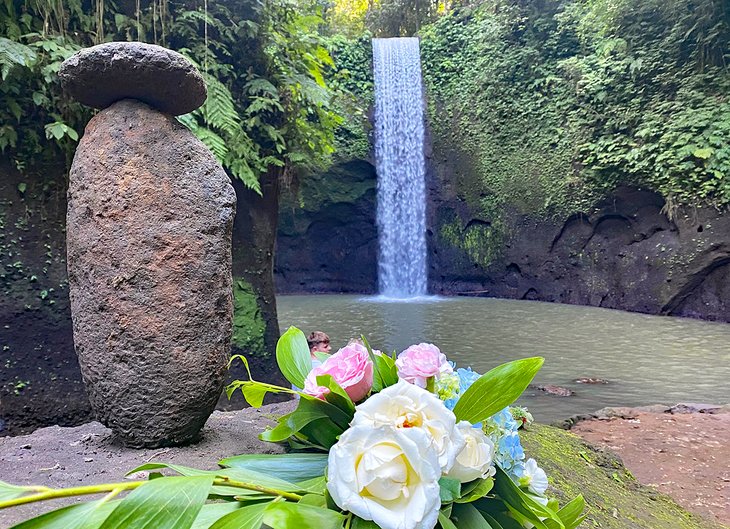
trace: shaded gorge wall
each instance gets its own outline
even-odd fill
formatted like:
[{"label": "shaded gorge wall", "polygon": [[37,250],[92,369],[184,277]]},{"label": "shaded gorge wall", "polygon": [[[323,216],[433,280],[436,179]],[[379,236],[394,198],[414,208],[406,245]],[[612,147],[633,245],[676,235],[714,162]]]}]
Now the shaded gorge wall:
[{"label": "shaded gorge wall", "polygon": [[[422,59],[428,109],[427,125],[429,288],[432,293],[488,296],[549,301],[730,321],[726,283],[730,273],[730,232],[727,213],[730,166],[730,106],[725,87],[730,85],[727,69],[717,62],[716,50],[728,47],[728,13],[713,3],[702,1],[692,10],[686,1],[627,1],[625,8],[604,19],[579,2],[494,7],[492,2],[456,10],[420,30]],[[352,216],[376,207],[368,195],[360,195],[342,216],[342,188],[332,188],[332,172],[302,185],[302,207],[282,212],[277,264],[280,292],[373,292],[374,284],[352,274],[352,262],[336,258],[328,239],[356,221],[364,230],[368,215]],[[357,266],[375,273],[375,250],[359,253]],[[339,167],[368,163],[369,154],[340,157]],[[361,247],[359,237],[355,243],[339,237],[337,252],[352,252]],[[363,181],[364,172],[341,176],[340,185]],[[356,84],[347,87],[367,104],[370,92]],[[361,56],[357,65],[339,64],[340,69],[354,68],[362,80]],[[700,46],[689,29],[710,39]],[[306,249],[297,246],[293,234],[304,238]],[[374,237],[372,226],[364,238]],[[321,255],[318,267],[312,255]],[[318,200],[306,199],[316,191]]]}]

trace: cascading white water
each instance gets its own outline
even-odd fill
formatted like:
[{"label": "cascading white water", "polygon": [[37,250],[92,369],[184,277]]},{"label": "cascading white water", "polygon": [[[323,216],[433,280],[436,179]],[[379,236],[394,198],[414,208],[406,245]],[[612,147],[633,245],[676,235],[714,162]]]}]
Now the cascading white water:
[{"label": "cascading white water", "polygon": [[377,178],[377,218],[379,233],[379,261],[378,265],[380,294],[387,297],[404,298],[427,295],[427,263],[425,201],[425,177],[423,95],[419,43],[418,38],[373,39],[375,95],[375,147]]}]

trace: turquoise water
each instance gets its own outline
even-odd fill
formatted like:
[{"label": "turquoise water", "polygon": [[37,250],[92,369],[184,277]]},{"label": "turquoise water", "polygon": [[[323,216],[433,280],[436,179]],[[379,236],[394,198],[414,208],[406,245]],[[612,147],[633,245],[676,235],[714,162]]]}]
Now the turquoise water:
[{"label": "turquoise water", "polygon": [[[507,361],[537,355],[545,357],[546,363],[536,379],[537,384],[554,384],[574,390],[575,396],[556,398],[531,389],[521,400],[541,422],[548,422],[579,413],[594,411],[605,406],[630,406],[660,403],[695,402],[730,403],[730,324],[704,322],[687,319],[652,316],[590,307],[484,298],[424,298],[416,302],[402,302],[342,295],[278,296],[279,317],[282,330],[293,324],[304,331],[323,330],[331,336],[333,351],[363,333],[375,348],[400,351],[409,345],[424,341],[436,344],[452,360],[481,372]],[[574,382],[579,377],[603,378],[610,382],[605,385],[587,385]]]}]

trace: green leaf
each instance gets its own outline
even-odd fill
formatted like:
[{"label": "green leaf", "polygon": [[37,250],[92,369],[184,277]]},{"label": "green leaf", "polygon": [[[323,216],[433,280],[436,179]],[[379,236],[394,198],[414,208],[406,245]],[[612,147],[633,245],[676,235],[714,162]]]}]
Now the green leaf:
[{"label": "green leaf", "polygon": [[509,476],[501,469],[497,467],[495,478],[495,482],[494,491],[497,495],[504,503],[513,515],[519,520],[523,518],[533,524],[539,529],[544,529],[547,527],[546,520],[554,520],[559,528],[565,527],[556,512],[536,501],[515,484]]},{"label": "green leaf", "polygon": [[345,517],[341,514],[335,511],[328,509],[300,503],[280,502],[273,502],[265,510],[263,519],[264,524],[274,529],[340,529]]},{"label": "green leaf", "polygon": [[0,501],[4,501],[9,500],[20,497],[32,492],[32,488],[28,487],[18,486],[10,484],[6,482],[0,481]]},{"label": "green leaf", "polygon": [[459,529],[495,529],[491,525],[473,505],[467,504],[463,504],[461,505],[454,505],[451,517],[455,522]]},{"label": "green leaf", "polygon": [[483,497],[490,492],[494,485],[494,479],[490,477],[490,478],[476,481],[476,486],[467,491],[462,489],[462,497],[456,500],[457,503],[469,503]]},{"label": "green leaf", "polygon": [[218,503],[212,503],[204,505],[201,510],[191,528],[192,529],[210,529],[212,525],[225,516],[247,505],[246,503],[236,502],[222,502]]},{"label": "green leaf", "polygon": [[461,495],[461,484],[459,480],[443,477],[439,481],[441,503],[448,503],[457,500]]},{"label": "green leaf", "polygon": [[305,380],[312,368],[311,356],[305,335],[302,331],[295,327],[290,327],[280,338],[277,343],[276,350],[276,355],[277,363],[282,373],[287,379],[291,383],[296,387],[303,388]]},{"label": "green leaf", "polygon": [[321,386],[327,387],[329,389],[329,393],[325,396],[325,400],[329,403],[337,407],[352,418],[354,417],[355,405],[344,389],[337,383],[332,375],[327,374],[318,376],[316,378],[317,383]]},{"label": "green leaf", "polygon": [[369,343],[363,334],[361,339],[367,350],[374,367],[373,385],[372,392],[376,393],[387,387],[398,383],[397,369],[395,366],[395,360],[385,355],[375,355]]},{"label": "green leaf", "polygon": [[443,512],[439,512],[438,520],[440,525],[441,525],[442,529],[459,529]]},{"label": "green leaf", "polygon": [[[326,498],[323,494],[306,494],[297,502],[301,504],[312,505],[317,507],[326,508],[327,504]],[[326,480],[323,476],[324,482],[326,486]]]},{"label": "green leaf", "polygon": [[[275,476],[258,472],[254,470],[245,468],[227,468],[216,470],[202,470],[179,465],[153,462],[142,465],[129,473],[167,468],[179,473],[184,476],[206,476],[224,478],[241,482],[250,483],[287,492],[298,492],[303,491],[301,486]],[[223,496],[261,495],[258,491],[223,485],[216,485],[211,488],[210,493]]]},{"label": "green leaf", "polygon": [[543,364],[544,359],[540,357],[533,357],[506,363],[491,370],[477,379],[459,399],[453,411],[458,421],[465,420],[475,424],[487,419],[515,401],[523,393]]},{"label": "green leaf", "polygon": [[222,517],[209,528],[211,529],[259,529],[263,522],[264,512],[271,502],[264,503],[243,507],[233,512]]},{"label": "green leaf", "polygon": [[49,512],[21,523],[12,527],[12,529],[94,529],[98,528],[116,507],[121,503],[120,501],[110,502],[105,502],[101,500],[91,502],[78,504],[65,507]]},{"label": "green leaf", "polygon": [[701,149],[697,149],[692,152],[693,156],[700,159],[706,159],[710,158],[713,153],[714,152],[712,148],[699,148]]},{"label": "green leaf", "polygon": [[356,516],[354,516],[351,525],[352,529],[380,529],[379,526],[372,521],[366,520]]},{"label": "green leaf", "polygon": [[22,194],[25,193],[25,192],[27,188],[27,184],[24,182],[22,182],[17,185],[17,187],[18,191]]},{"label": "green leaf", "polygon": [[125,499],[121,501],[101,526],[101,529],[149,529],[165,527],[173,527],[177,529],[189,529],[198,515],[207,498],[213,482],[213,475],[181,477],[166,477],[153,480],[132,491]]},{"label": "green leaf", "polygon": [[585,516],[581,516],[585,508],[585,502],[583,496],[579,495],[563,507],[557,513],[565,525],[566,529],[574,529],[582,522]]},{"label": "green leaf", "polygon": [[249,404],[251,406],[255,408],[260,408],[263,404],[264,399],[268,391],[268,387],[254,383],[252,384],[246,384],[241,387],[242,392],[245,399]]},{"label": "green leaf", "polygon": [[290,454],[278,454],[274,455],[248,454],[222,459],[219,463],[221,466],[251,470],[264,474],[271,475],[295,483],[317,478],[323,476],[327,464],[328,454],[292,453]]}]

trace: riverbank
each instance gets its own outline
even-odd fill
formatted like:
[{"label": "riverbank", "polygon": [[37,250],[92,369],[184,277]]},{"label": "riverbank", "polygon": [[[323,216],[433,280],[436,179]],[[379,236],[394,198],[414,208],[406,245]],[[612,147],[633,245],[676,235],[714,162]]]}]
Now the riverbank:
[{"label": "riverbank", "polygon": [[[290,402],[232,412],[215,412],[208,421],[199,443],[186,447],[135,450],[119,447],[110,431],[95,421],[75,428],[52,427],[40,429],[30,435],[0,438],[0,475],[4,481],[21,485],[34,484],[58,487],[121,481],[128,470],[152,461],[162,461],[200,468],[213,469],[220,458],[240,453],[280,451],[280,447],[259,441],[257,435],[264,428],[273,424],[273,417],[291,411],[294,403]],[[600,527],[604,529],[723,529],[719,524],[696,516],[685,510],[669,497],[637,482],[612,451],[597,447],[568,432],[545,425],[534,424],[523,435],[526,452],[539,460],[551,479],[551,493],[558,493],[562,502],[580,493],[584,495],[588,508],[585,527]],[[24,518],[71,503],[72,499],[61,499],[49,504],[30,504],[19,508],[0,511],[0,527],[8,527]],[[143,476],[134,475],[129,478],[139,479]]]},{"label": "riverbank", "polygon": [[571,431],[594,445],[608,449],[618,454],[627,468],[639,482],[670,496],[685,509],[711,520],[730,526],[730,406],[678,405],[673,407],[657,406],[638,408],[607,408],[587,417],[579,418]]}]

